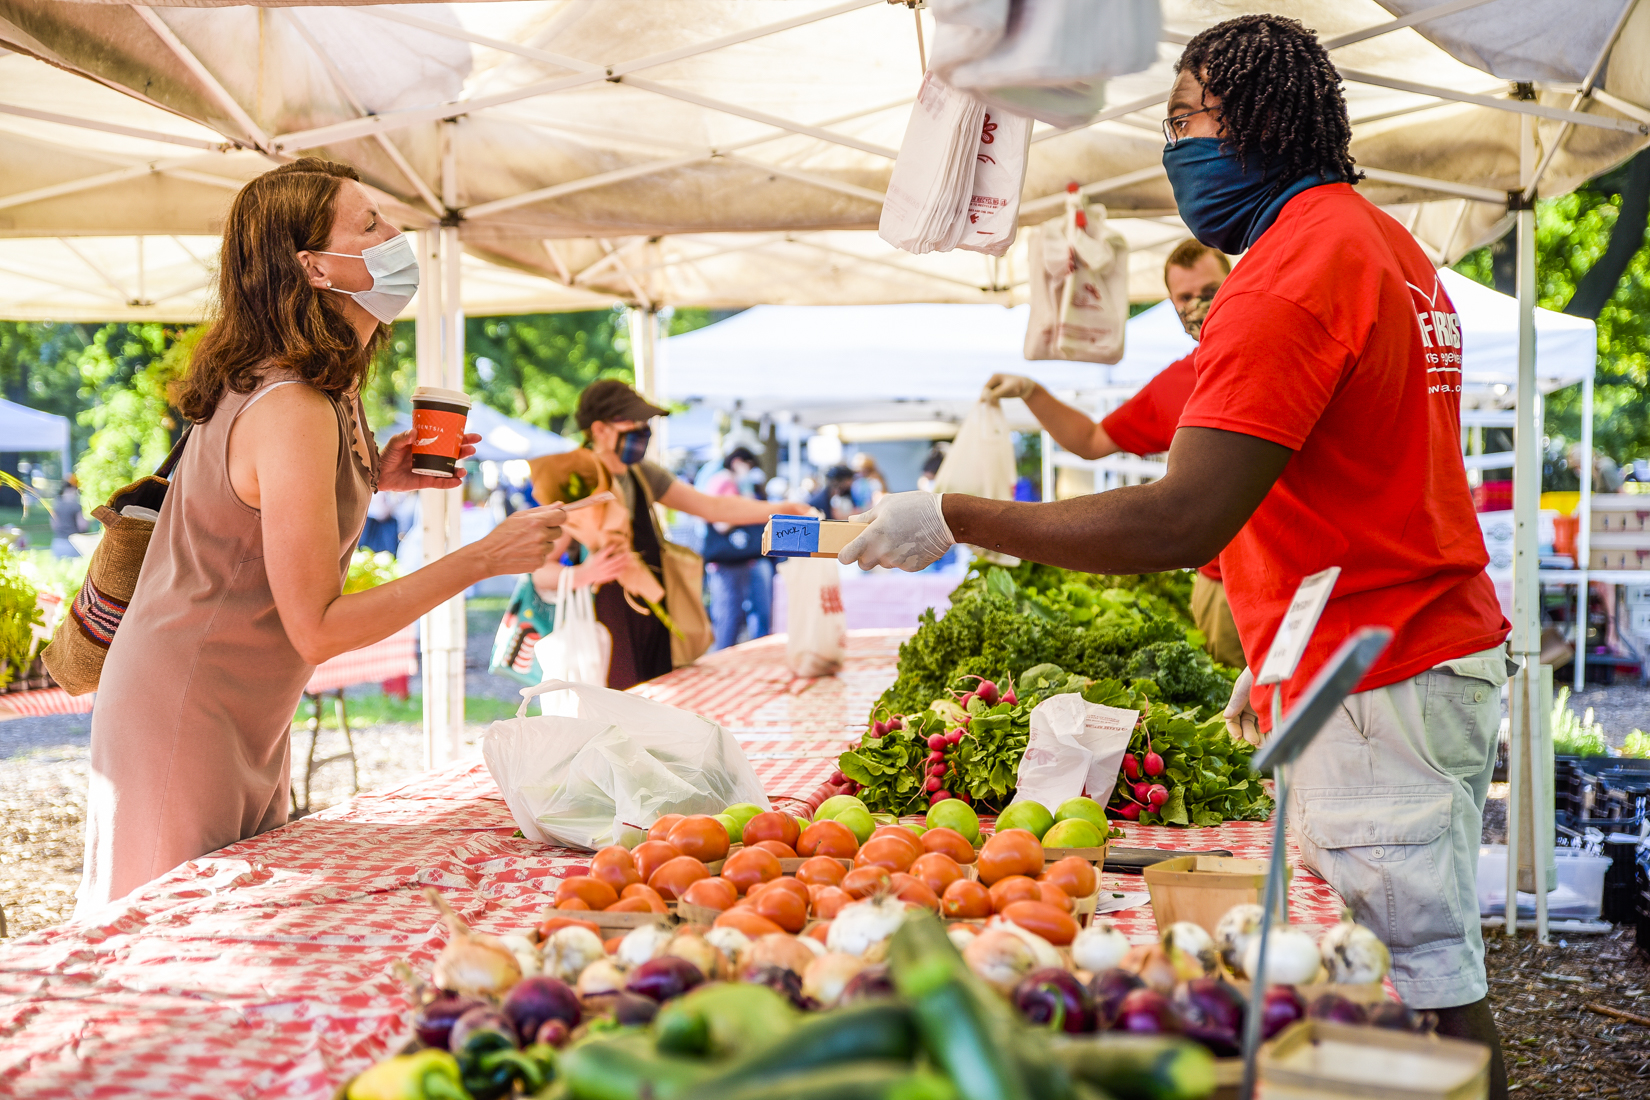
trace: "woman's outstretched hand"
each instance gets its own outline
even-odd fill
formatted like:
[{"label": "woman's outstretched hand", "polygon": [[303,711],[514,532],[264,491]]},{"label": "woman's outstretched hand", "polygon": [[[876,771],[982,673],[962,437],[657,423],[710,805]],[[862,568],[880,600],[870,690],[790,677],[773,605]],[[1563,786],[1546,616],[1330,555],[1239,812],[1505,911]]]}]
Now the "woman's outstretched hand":
[{"label": "woman's outstretched hand", "polygon": [[562,533],[561,526],[567,515],[559,506],[542,506],[514,512],[474,546],[491,576],[533,572],[544,564]]},{"label": "woman's outstretched hand", "polygon": [[[391,437],[381,453],[378,489],[388,491],[405,491],[429,488],[442,489],[456,488],[464,483],[464,473],[460,468],[452,478],[434,477],[415,473],[412,468],[411,429]],[[474,454],[482,436],[478,433],[465,433],[459,458],[460,462]]]},{"label": "woman's outstretched hand", "polygon": [[589,556],[585,562],[574,568],[574,585],[581,587],[600,585],[617,579],[630,564],[631,552],[628,547],[615,541]]}]

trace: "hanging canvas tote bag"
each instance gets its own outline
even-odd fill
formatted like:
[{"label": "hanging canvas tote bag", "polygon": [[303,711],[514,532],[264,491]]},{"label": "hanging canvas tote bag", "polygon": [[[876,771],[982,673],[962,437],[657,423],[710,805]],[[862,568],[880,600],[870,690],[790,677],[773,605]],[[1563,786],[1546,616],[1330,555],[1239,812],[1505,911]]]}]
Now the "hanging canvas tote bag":
[{"label": "hanging canvas tote bag", "polygon": [[71,696],[96,691],[110,644],[134,593],[142,564],[174,471],[193,425],[188,425],[155,474],[121,488],[91,514],[104,526],[104,533],[92,555],[82,586],[67,615],[61,617],[51,641],[40,656],[53,677]]},{"label": "hanging canvas tote bag", "polygon": [[709,649],[714,640],[714,633],[703,598],[704,563],[700,555],[688,548],[669,541],[663,536],[664,527],[659,521],[654,499],[646,478],[636,475],[633,471],[631,476],[657,533],[661,553],[662,581],[665,592],[664,609],[670,620],[673,668],[690,664]]}]

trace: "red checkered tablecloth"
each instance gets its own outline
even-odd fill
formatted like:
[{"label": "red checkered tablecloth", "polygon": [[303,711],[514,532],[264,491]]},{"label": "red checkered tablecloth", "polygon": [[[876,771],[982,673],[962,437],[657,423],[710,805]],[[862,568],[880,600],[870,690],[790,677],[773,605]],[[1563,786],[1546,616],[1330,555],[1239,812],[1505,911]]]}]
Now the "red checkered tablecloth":
[{"label": "red checkered tablecloth", "polygon": [[96,693],[72,696],[62,688],[54,687],[17,692],[0,693],[0,717],[34,717],[56,714],[76,714],[91,713]]},{"label": "red checkered tablecloth", "polygon": [[375,683],[419,672],[419,655],[416,623],[383,640],[336,656],[316,667],[305,689],[309,693],[319,693],[363,683]]},{"label": "red checkered tablecloth", "polygon": [[[534,923],[560,878],[585,870],[582,854],[513,837],[515,824],[483,765],[472,758],[420,776],[398,788],[370,794],[182,865],[90,918],[0,945],[0,1095],[54,1100],[147,1096],[172,1098],[281,1097],[327,1099],[340,1082],[406,1042],[411,1005],[390,964],[399,959],[426,973],[446,937],[421,888],[434,884],[475,927],[491,933],[521,932]],[[873,699],[892,678],[900,631],[852,632],[847,663],[839,677],[798,681],[783,669],[783,640],[768,639],[718,654],[637,689],[648,696],[714,717],[741,739],[772,796],[803,798],[829,773],[838,743],[860,727]],[[1226,847],[1243,856],[1265,851],[1266,827],[1248,822],[1208,830],[1130,829],[1129,844],[1188,849]],[[1298,872],[1291,900],[1294,920],[1309,925],[1332,921],[1338,904],[1327,885]],[[1136,939],[1152,934],[1146,907],[1114,917]]]}]

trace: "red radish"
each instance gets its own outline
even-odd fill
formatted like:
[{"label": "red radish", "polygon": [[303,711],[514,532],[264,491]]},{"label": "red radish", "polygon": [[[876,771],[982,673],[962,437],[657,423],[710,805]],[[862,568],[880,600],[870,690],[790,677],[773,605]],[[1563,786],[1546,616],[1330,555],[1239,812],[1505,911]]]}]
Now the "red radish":
[{"label": "red radish", "polygon": [[1143,766],[1146,775],[1156,777],[1164,771],[1164,764],[1161,756],[1154,752],[1148,752],[1145,757]]},{"label": "red radish", "polygon": [[840,770],[834,770],[828,778],[829,783],[836,785],[842,784],[846,778]]},{"label": "red radish", "polygon": [[937,793],[941,787],[941,781],[939,777],[935,776],[930,776],[925,783],[925,789],[931,792]]},{"label": "red radish", "polygon": [[1011,706],[1016,705],[1018,701],[1016,694],[1012,688],[1003,693],[1001,700]]},{"label": "red radish", "polygon": [[1000,701],[1000,692],[998,686],[992,681],[982,679],[977,686],[976,693],[988,706],[995,706]]},{"label": "red radish", "polygon": [[963,694],[959,699],[959,705],[966,710],[971,702],[976,696],[977,692],[971,691]]},{"label": "red radish", "polygon": [[961,716],[960,721],[965,728],[972,722],[972,715],[966,713]]},{"label": "red radish", "polygon": [[960,742],[964,736],[964,730],[957,728],[949,732],[946,736],[947,744],[954,745]]},{"label": "red radish", "polygon": [[945,758],[943,749],[937,749],[928,754],[927,761],[931,764],[942,762]]},{"label": "red radish", "polygon": [[927,773],[929,776],[940,777],[946,773],[947,769],[943,762],[929,766]]},{"label": "red radish", "polygon": [[1125,820],[1135,821],[1139,819],[1141,808],[1137,803],[1128,803],[1122,807],[1120,813]]},{"label": "red radish", "polygon": [[1144,803],[1148,801],[1152,784],[1145,781],[1141,781],[1134,784],[1132,790],[1132,794],[1137,802]]},{"label": "red radish", "polygon": [[884,732],[873,727],[872,729],[868,730],[868,736],[872,739],[879,739],[883,736]]},{"label": "red radish", "polygon": [[1122,769],[1126,777],[1131,781],[1140,779],[1140,767],[1138,759],[1131,753],[1124,756],[1122,763]]},{"label": "red radish", "polygon": [[928,747],[932,750],[939,750],[944,748],[946,743],[944,734],[936,733],[929,736],[927,740]]},{"label": "red radish", "polygon": [[933,792],[931,796],[931,802],[943,801],[954,797],[950,792],[942,788]]},{"label": "red radish", "polygon": [[1150,786],[1147,799],[1153,809],[1157,809],[1167,802],[1169,795],[1167,788],[1160,784]]},{"label": "red radish", "polygon": [[961,791],[956,793],[954,797],[966,805],[971,804],[971,799],[969,795],[966,791]]}]

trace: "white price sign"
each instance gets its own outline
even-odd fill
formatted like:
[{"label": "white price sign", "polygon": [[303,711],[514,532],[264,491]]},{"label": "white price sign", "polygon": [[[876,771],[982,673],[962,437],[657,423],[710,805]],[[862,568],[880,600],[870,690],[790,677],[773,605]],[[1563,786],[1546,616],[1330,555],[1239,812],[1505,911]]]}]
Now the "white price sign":
[{"label": "white price sign", "polygon": [[1340,573],[1339,567],[1333,567],[1303,579],[1275,635],[1255,682],[1259,685],[1276,684],[1288,679],[1296,669]]}]

